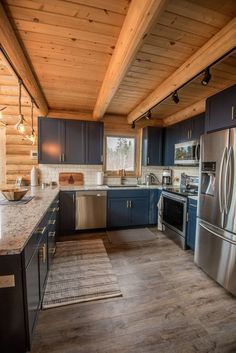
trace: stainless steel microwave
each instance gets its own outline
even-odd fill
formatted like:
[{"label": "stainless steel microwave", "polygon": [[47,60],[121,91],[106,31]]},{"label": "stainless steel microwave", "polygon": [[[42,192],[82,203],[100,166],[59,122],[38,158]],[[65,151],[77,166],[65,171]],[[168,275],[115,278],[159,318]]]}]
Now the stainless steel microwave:
[{"label": "stainless steel microwave", "polygon": [[191,140],[193,141],[189,141],[181,143],[175,144],[174,159],[174,164],[177,165],[198,165],[199,163],[200,149],[200,145],[198,140]]}]

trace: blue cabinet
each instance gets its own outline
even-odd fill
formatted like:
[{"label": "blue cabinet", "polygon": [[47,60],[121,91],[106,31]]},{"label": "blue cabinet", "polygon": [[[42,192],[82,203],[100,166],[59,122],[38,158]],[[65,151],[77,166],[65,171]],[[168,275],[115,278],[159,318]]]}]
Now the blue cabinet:
[{"label": "blue cabinet", "polygon": [[142,146],[142,165],[145,166],[158,166],[162,165],[162,145],[163,143],[162,138],[163,134],[163,130],[162,128],[154,127],[147,127],[143,129]]},{"label": "blue cabinet", "polygon": [[158,189],[156,190],[150,190],[149,203],[149,223],[150,225],[154,225],[157,224],[158,210],[158,205],[157,207],[162,191],[163,190],[158,190]]},{"label": "blue cabinet", "polygon": [[197,200],[189,199],[188,202],[188,212],[187,231],[187,236],[186,240],[187,246],[191,248],[194,252],[195,246],[196,228],[197,209]]},{"label": "blue cabinet", "polygon": [[60,229],[60,234],[63,235],[68,235],[72,234],[75,230],[75,192],[68,191],[64,191],[60,192],[60,223],[59,221]]},{"label": "blue cabinet", "polygon": [[108,220],[107,224],[108,228],[123,227],[136,226],[147,225],[149,222],[149,190],[112,190],[108,192],[108,207],[107,211],[108,213],[107,218]]},{"label": "blue cabinet", "polygon": [[209,132],[229,128],[236,126],[236,85],[234,85],[210,97],[206,101],[206,111],[205,132]]},{"label": "blue cabinet", "polygon": [[39,157],[39,163],[52,164],[103,164],[103,123],[99,122],[94,122],[75,120],[44,118],[40,117],[38,120],[39,141],[38,145]]},{"label": "blue cabinet", "polygon": [[179,124],[175,124],[166,128],[164,134],[164,156],[163,161],[164,166],[173,166],[174,164],[174,150],[175,144],[179,142],[180,131],[179,128]]}]

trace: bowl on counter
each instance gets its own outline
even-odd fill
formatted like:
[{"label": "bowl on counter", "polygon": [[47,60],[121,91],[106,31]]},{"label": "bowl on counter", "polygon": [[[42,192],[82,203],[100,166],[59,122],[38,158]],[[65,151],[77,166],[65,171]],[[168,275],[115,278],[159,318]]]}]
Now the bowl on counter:
[{"label": "bowl on counter", "polygon": [[1,189],[1,192],[5,198],[9,201],[18,201],[22,199],[27,192],[29,190],[25,188],[4,188],[6,189]]}]

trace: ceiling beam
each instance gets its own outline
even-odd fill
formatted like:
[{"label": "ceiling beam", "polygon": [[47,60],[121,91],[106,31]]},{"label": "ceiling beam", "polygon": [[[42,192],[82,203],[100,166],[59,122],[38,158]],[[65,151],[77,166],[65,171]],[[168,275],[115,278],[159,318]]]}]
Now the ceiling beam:
[{"label": "ceiling beam", "polygon": [[205,104],[206,100],[204,99],[201,100],[175,113],[163,119],[163,125],[166,126],[172,125],[179,122],[187,119],[199,114],[203,113],[205,110]]},{"label": "ceiling beam", "polygon": [[150,29],[153,24],[161,14],[168,0],[132,0],[121,30],[114,52],[112,56],[106,73],[94,108],[93,114],[93,118],[97,120],[101,119],[105,113],[120,84],[140,47],[149,33]]},{"label": "ceiling beam", "polygon": [[41,115],[47,115],[48,111],[47,103],[41,90],[37,82],[28,62],[21,46],[19,43],[17,38],[7,16],[3,7],[0,2],[0,44],[3,49],[6,53],[9,59],[15,70],[22,80],[25,86],[33,98],[40,111]]},{"label": "ceiling beam", "polygon": [[167,97],[173,92],[190,80],[196,75],[202,71],[236,46],[236,16],[221,30],[206,43],[194,54],[180,67],[161,84],[145,99],[132,111],[128,114],[128,123],[131,123],[144,114],[150,109]]}]

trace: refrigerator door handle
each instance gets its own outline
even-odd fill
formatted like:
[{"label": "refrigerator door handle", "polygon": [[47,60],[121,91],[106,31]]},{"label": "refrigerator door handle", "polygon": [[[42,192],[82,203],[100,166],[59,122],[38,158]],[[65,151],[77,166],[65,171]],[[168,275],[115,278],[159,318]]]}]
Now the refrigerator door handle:
[{"label": "refrigerator door handle", "polygon": [[231,146],[229,150],[228,156],[226,164],[226,169],[224,183],[224,200],[225,206],[224,204],[225,214],[227,215],[229,211],[230,205],[229,205],[231,190],[232,192],[232,182],[234,178],[232,178],[232,164],[231,166],[232,161],[233,151],[233,147]]},{"label": "refrigerator door handle", "polygon": [[236,242],[219,234],[208,228],[207,226],[200,222],[199,225],[204,229],[214,235],[232,244],[236,245]]},{"label": "refrigerator door handle", "polygon": [[225,159],[227,155],[227,147],[225,147],[222,155],[220,167],[219,182],[219,191],[218,189],[219,195],[219,200],[220,212],[223,213],[224,211],[223,203],[222,192],[222,181],[224,165]]}]

